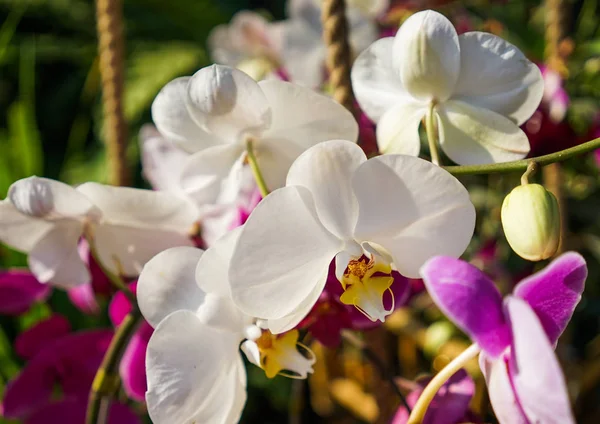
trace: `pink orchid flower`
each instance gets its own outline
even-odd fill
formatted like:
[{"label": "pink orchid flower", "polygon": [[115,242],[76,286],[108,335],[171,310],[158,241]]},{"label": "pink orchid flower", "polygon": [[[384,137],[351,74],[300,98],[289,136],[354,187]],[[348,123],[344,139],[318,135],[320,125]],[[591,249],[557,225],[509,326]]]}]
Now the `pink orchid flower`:
[{"label": "pink orchid flower", "polygon": [[29,310],[35,303],[42,302],[51,294],[52,286],[41,283],[29,272],[25,270],[13,269],[14,270],[0,271],[0,315],[6,315],[17,316]]},{"label": "pink orchid flower", "polygon": [[431,259],[421,268],[421,274],[432,298],[439,308],[481,348],[480,366],[486,379],[491,402],[499,422],[509,424],[529,423],[562,424],[574,423],[564,378],[554,351],[556,342],[568,323],[581,297],[588,269],[584,260],[578,253],[570,252],[562,255],[541,271],[523,280],[515,286],[513,293],[503,299],[492,280],[471,264],[457,259],[439,256]]}]

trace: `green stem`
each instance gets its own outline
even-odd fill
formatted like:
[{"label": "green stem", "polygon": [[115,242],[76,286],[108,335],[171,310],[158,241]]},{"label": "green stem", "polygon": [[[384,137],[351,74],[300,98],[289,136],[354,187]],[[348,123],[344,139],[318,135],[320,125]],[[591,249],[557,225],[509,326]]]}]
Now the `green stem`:
[{"label": "green stem", "polygon": [[529,184],[529,177],[533,175],[537,171],[538,167],[536,161],[534,160],[530,160],[527,168],[521,178],[521,185],[525,185]]},{"label": "green stem", "polygon": [[257,161],[256,157],[254,153],[253,144],[252,146],[253,141],[252,137],[248,137],[246,141],[247,161],[250,167],[260,192],[263,198],[269,194],[269,190],[267,186]]},{"label": "green stem", "polygon": [[103,424],[107,422],[109,396],[115,392],[119,384],[119,376],[118,371],[120,362],[130,339],[142,321],[142,315],[134,302],[132,311],[126,316],[118,328],[110,343],[109,347],[95,376],[89,396],[85,424]]},{"label": "green stem", "polygon": [[432,101],[430,105],[425,120],[425,125],[426,131],[430,152],[431,158],[431,162],[436,165],[440,165],[440,161],[438,149],[438,132],[436,126],[434,109],[436,104]]},{"label": "green stem", "polygon": [[477,344],[473,344],[464,351],[439,372],[433,378],[423,391],[414,407],[412,412],[409,417],[407,424],[418,424],[422,423],[428,408],[431,402],[444,383],[470,360],[478,355],[481,349]]},{"label": "green stem", "polygon": [[525,171],[532,159],[540,166],[561,162],[576,156],[587,153],[600,148],[600,137],[580,145],[554,153],[529,159],[525,159],[516,161],[484,165],[454,166],[447,166],[443,168],[453,175],[473,175],[482,174],[503,173]]}]

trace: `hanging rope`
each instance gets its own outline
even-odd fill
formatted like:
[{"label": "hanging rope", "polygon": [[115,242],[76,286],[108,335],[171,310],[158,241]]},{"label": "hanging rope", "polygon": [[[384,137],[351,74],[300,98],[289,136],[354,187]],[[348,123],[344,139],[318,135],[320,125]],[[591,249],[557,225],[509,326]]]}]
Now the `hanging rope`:
[{"label": "hanging rope", "polygon": [[130,185],[130,176],[128,170],[126,156],[127,130],[123,112],[124,58],[122,0],[96,0],[99,63],[102,82],[102,86],[104,117],[104,129],[107,146],[109,173],[109,180],[111,184],[121,186]]},{"label": "hanging rope", "polygon": [[351,61],[351,51],[348,39],[349,33],[345,10],[345,0],[323,0],[322,11],[323,35],[325,44],[327,48],[327,68],[329,72],[330,83],[332,87],[334,99],[354,113],[354,98],[352,90],[350,77]]}]

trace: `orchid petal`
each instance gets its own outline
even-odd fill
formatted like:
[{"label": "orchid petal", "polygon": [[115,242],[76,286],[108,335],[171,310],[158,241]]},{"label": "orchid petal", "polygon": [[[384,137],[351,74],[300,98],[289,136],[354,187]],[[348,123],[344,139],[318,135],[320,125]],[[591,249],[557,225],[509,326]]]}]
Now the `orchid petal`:
[{"label": "orchid petal", "polygon": [[355,231],[355,235],[358,239],[378,244],[391,254],[397,270],[406,277],[415,278],[419,277],[419,268],[430,258],[437,255],[457,257],[463,253],[471,239],[475,223],[475,211],[467,191],[458,180],[441,168],[421,159],[402,155],[384,155],[369,160],[361,165],[354,174],[353,181],[354,191],[359,203],[359,217]]},{"label": "orchid petal", "polygon": [[238,227],[224,235],[199,258],[195,270],[195,280],[198,287],[203,291],[207,293],[212,293],[224,297],[231,297],[231,289],[229,283],[228,272],[233,254],[243,227]]},{"label": "orchid petal", "polygon": [[502,301],[502,297],[492,280],[476,267],[464,261],[448,257],[439,256],[431,259],[425,263],[421,269],[421,276],[432,299],[445,314],[491,357],[496,358],[510,345],[511,338],[509,327],[504,316]]},{"label": "orchid petal", "polygon": [[491,110],[510,119],[518,125],[522,125],[535,111],[539,105],[544,92],[544,82],[539,68],[527,59],[523,53],[513,45],[499,37],[492,34],[480,32],[469,32],[459,36],[461,55],[460,73],[453,97],[477,107]]},{"label": "orchid petal", "polygon": [[513,294],[527,302],[533,309],[540,320],[542,325],[551,344],[555,344],[570,320],[575,309],[581,298],[587,275],[587,266],[582,256],[575,252],[567,252],[554,260],[542,270],[523,280],[515,287]]},{"label": "orchid petal", "polygon": [[172,193],[177,194],[182,191],[180,182],[182,169],[182,165],[190,154],[174,145],[161,135],[151,125],[147,124],[140,130],[139,137],[140,141],[142,172],[145,178],[151,185],[156,190],[170,191]]},{"label": "orchid petal", "polygon": [[302,20],[291,19],[281,25],[282,39],[282,45],[281,54],[284,67],[294,83],[310,88],[318,88],[323,82],[325,74],[325,68],[324,63],[326,55],[326,50],[322,43],[320,26],[316,29]]},{"label": "orchid petal", "polygon": [[378,124],[376,129],[377,143],[381,152],[385,154],[404,154],[412,156],[418,156],[421,149],[419,130],[422,118],[427,114],[425,107],[412,102],[410,103],[399,103],[390,109],[383,115]]},{"label": "orchid petal", "polygon": [[200,125],[207,130],[230,143],[239,142],[245,133],[259,133],[270,126],[271,120],[271,109],[264,94],[259,86],[251,77],[236,69],[220,65],[211,65],[196,72],[190,79],[188,85],[187,107],[193,119]]},{"label": "orchid petal", "polygon": [[48,318],[37,323],[32,327],[19,334],[16,339],[14,345],[15,351],[22,359],[29,360],[33,359],[36,355],[44,350],[52,342],[68,334],[71,330],[71,326],[68,320],[63,315],[55,314]]},{"label": "orchid petal", "polygon": [[150,417],[155,424],[194,422],[226,423],[225,419],[229,416],[231,411],[223,406],[223,401],[231,397],[231,392],[239,393],[237,386],[242,384],[238,370],[239,357],[236,340],[223,333],[203,324],[191,311],[177,311],[165,318],[156,328],[148,345],[146,362],[148,381],[148,390],[146,397]]},{"label": "orchid petal", "polygon": [[141,326],[131,338],[124,353],[119,366],[119,371],[124,391],[131,398],[139,402],[143,402],[145,398],[145,394],[147,390],[147,380],[145,368],[145,360],[148,343],[153,329],[144,321]]},{"label": "orchid petal", "polygon": [[148,231],[152,229],[177,232],[184,235],[191,229],[197,218],[197,211],[190,202],[169,193],[134,188],[109,186],[95,183],[86,183],[79,186],[77,190],[86,196],[101,210],[104,222],[115,225],[119,225],[136,228],[143,228]]},{"label": "orchid petal", "polygon": [[188,197],[200,208],[208,204],[215,204],[228,178],[233,175],[232,170],[237,162],[242,157],[244,150],[242,146],[237,144],[226,144],[228,145],[216,146],[196,153],[191,156],[179,166],[183,167],[180,177],[180,183],[183,190]]},{"label": "orchid petal", "polygon": [[525,415],[517,398],[514,392],[505,357],[494,359],[487,356],[485,352],[481,352],[479,359],[479,364],[486,381],[489,397],[497,419],[500,423],[513,424],[531,424]]},{"label": "orchid petal", "polygon": [[67,288],[90,282],[91,276],[85,264],[78,254],[78,243],[83,231],[83,226],[79,221],[64,220],[56,223],[53,229],[46,234],[31,250],[28,257],[28,264],[31,271],[41,283],[48,282],[60,287]]},{"label": "orchid petal", "polygon": [[326,271],[332,259],[341,248],[342,242],[327,231],[319,221],[312,196],[308,190],[302,187],[291,186],[274,191],[262,201],[252,213],[243,228],[231,261],[231,266],[229,274],[234,302],[245,314],[266,319],[277,319],[293,313],[308,297],[312,298],[315,291],[321,292],[325,284]]},{"label": "orchid petal", "polygon": [[361,108],[370,119],[377,122],[382,118],[384,114],[398,103],[404,103],[413,99],[406,91],[399,76],[392,63],[392,57],[394,37],[386,37],[376,41],[359,55],[353,63],[351,75],[354,93]]},{"label": "orchid petal", "polygon": [[206,293],[199,288],[195,279],[195,269],[203,253],[201,249],[190,247],[174,247],[161,252],[148,261],[144,267],[138,279],[137,296],[140,310],[151,326],[155,327],[170,314],[178,310],[186,310],[195,312],[204,301]]},{"label": "orchid petal", "polygon": [[152,114],[152,118],[158,130],[162,135],[185,151],[191,153],[216,145],[222,141],[213,135],[200,128],[192,118],[186,107],[187,89],[190,77],[181,77],[173,80],[162,88],[153,102],[151,110]]},{"label": "orchid petal", "polygon": [[[37,410],[27,418],[24,424],[79,424],[85,421],[87,406],[87,400],[84,398],[69,398],[47,404]],[[116,402],[111,402],[106,424],[142,424],[141,420],[130,407]]]},{"label": "orchid petal", "polygon": [[551,344],[547,337],[541,324],[534,311],[525,301],[510,295],[505,301],[505,307],[511,322],[513,342],[509,364],[509,371],[516,394],[529,422],[549,424],[564,424],[575,423],[571,410],[565,379]]},{"label": "orchid petal", "polygon": [[52,290],[51,286],[40,283],[29,271],[13,269],[14,270],[0,271],[0,314],[5,315],[19,315],[27,311],[35,303],[44,301],[50,294]]},{"label": "orchid petal", "polygon": [[8,198],[0,202],[0,241],[22,252],[29,252],[41,238],[50,231],[54,227],[52,223],[41,219],[33,218],[18,211]]},{"label": "orchid petal", "polygon": [[450,97],[458,79],[460,68],[460,57],[461,53],[457,33],[450,21],[438,12],[429,10],[416,13],[409,18],[403,23],[395,37],[392,56],[394,67],[399,70],[402,83],[409,94],[418,99],[444,101]]},{"label": "orchid petal", "polygon": [[9,189],[7,196],[18,211],[24,214],[32,217],[48,219],[73,218],[81,218],[91,215],[97,215],[98,212],[88,198],[69,185],[54,180],[32,176],[18,181],[12,184]]},{"label": "orchid petal", "polygon": [[9,381],[4,390],[2,401],[0,405],[0,415],[5,418],[12,419],[23,418],[45,404],[49,401],[53,390],[56,379],[56,374],[52,368],[52,364],[47,361],[31,361],[13,380]]},{"label": "orchid petal", "polygon": [[493,111],[456,100],[452,100],[436,107],[437,112],[441,147],[450,159],[461,165],[487,164],[523,159],[530,150],[529,142],[524,132],[509,119]]},{"label": "orchid petal", "polygon": [[303,186],[311,192],[319,219],[323,226],[338,238],[349,240],[353,238],[353,232],[358,216],[358,204],[352,189],[351,178],[354,172],[366,159],[365,155],[360,147],[353,143],[342,140],[331,140],[319,144],[304,152],[294,163],[288,173],[286,186]]}]

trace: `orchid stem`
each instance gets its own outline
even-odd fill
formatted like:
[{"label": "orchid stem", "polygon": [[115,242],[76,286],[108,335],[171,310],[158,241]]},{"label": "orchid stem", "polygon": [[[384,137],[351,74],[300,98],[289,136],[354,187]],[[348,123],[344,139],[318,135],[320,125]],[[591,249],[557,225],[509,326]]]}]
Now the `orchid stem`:
[{"label": "orchid stem", "polygon": [[550,154],[533,158],[509,162],[484,165],[454,166],[445,166],[444,169],[453,175],[471,175],[514,172],[525,171],[529,165],[530,161],[533,159],[539,166],[543,166],[554,163],[561,162],[576,156],[587,153],[600,148],[600,138],[596,138],[580,145]]},{"label": "orchid stem", "polygon": [[430,106],[425,119],[425,125],[432,163],[439,166],[440,164],[440,159],[438,149],[438,132],[436,127],[434,109],[436,105],[435,102],[431,102]]},{"label": "orchid stem", "polygon": [[131,337],[137,329],[142,320],[141,313],[134,302],[132,311],[126,316],[118,328],[112,340],[93,381],[89,396],[85,424],[105,424],[107,421],[109,405],[109,401],[108,397],[118,389],[119,381],[119,377],[118,370],[121,359],[125,351]]},{"label": "orchid stem", "polygon": [[435,396],[444,383],[470,360],[477,356],[481,349],[477,344],[472,344],[445,367],[441,371],[437,373],[425,388],[418,400],[413,410],[408,419],[407,424],[418,424],[422,423],[429,406]]},{"label": "orchid stem", "polygon": [[403,405],[410,414],[411,409],[405,397],[402,393],[396,382],[381,360],[373,351],[369,349],[363,341],[354,334],[347,330],[343,330],[341,333],[342,338],[348,343],[361,351],[373,364],[378,370],[383,379],[387,380],[395,393],[400,399]]},{"label": "orchid stem", "polygon": [[256,157],[254,153],[253,144],[253,139],[249,136],[246,142],[247,161],[250,167],[257,185],[262,197],[266,197],[269,193],[269,191],[259,166]]},{"label": "orchid stem", "polygon": [[525,172],[522,176],[521,179],[521,185],[525,185],[529,184],[529,177],[533,175],[537,171],[538,167],[536,162],[532,159],[529,163]]}]

